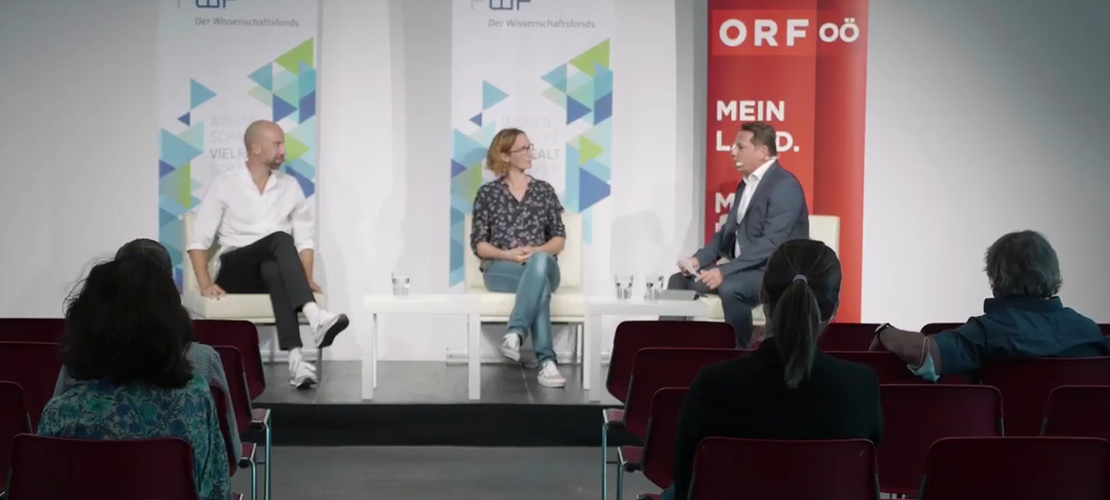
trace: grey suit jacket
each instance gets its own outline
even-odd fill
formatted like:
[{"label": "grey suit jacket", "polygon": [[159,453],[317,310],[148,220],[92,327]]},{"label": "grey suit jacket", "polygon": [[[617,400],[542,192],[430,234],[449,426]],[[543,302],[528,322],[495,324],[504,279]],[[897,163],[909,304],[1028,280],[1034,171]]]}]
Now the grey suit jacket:
[{"label": "grey suit jacket", "polygon": [[[746,213],[737,225],[737,215],[745,183],[740,183],[735,194],[733,206],[726,221],[707,244],[695,254],[701,268],[710,266],[722,258],[729,258],[729,262],[719,266],[723,276],[745,271],[764,269],[771,255],[783,242],[794,239],[809,239],[808,209],[800,182],[793,174],[783,169],[776,161],[765,173],[753,194]],[[737,236],[740,240],[741,255],[736,258],[735,251]]]}]

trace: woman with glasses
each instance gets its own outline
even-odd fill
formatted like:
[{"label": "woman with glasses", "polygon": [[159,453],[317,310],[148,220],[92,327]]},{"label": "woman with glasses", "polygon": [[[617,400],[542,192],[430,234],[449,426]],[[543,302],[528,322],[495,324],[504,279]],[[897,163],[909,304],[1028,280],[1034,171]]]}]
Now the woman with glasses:
[{"label": "woman with glasses", "polygon": [[480,259],[485,285],[490,291],[515,294],[515,301],[501,349],[504,356],[514,361],[520,361],[520,348],[524,335],[530,333],[538,363],[538,382],[545,387],[563,387],[566,381],[558,369],[552,344],[550,310],[551,294],[559,287],[560,275],[555,256],[563,250],[566,235],[562,220],[563,208],[551,184],[528,175],[534,158],[534,146],[521,129],[509,128],[497,132],[487,152],[486,167],[499,177],[480,188],[473,205],[471,248]]}]

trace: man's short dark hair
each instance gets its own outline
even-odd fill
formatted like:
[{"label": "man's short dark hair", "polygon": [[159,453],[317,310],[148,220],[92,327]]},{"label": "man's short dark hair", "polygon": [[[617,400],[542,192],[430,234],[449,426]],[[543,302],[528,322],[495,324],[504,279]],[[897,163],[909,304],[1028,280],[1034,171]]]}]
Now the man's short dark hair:
[{"label": "man's short dark hair", "polygon": [[192,368],[185,353],[192,340],[192,324],[172,278],[156,260],[140,255],[132,255],[99,264],[92,268],[88,276],[75,290],[68,302],[65,314],[65,330],[62,338],[63,362],[68,372],[77,380],[103,380],[113,384],[146,383],[165,388],[181,388],[191,379]]},{"label": "man's short dark hair", "polygon": [[986,270],[994,296],[1000,298],[1049,298],[1057,295],[1062,285],[1062,281],[1057,254],[1044,236],[1037,232],[1027,230],[1004,235],[989,247],[985,255]]},{"label": "man's short dark hair", "polygon": [[766,146],[770,156],[778,156],[777,148],[776,131],[772,126],[764,122],[757,122],[742,123],[741,131],[747,131],[753,134],[751,141],[754,146]]}]

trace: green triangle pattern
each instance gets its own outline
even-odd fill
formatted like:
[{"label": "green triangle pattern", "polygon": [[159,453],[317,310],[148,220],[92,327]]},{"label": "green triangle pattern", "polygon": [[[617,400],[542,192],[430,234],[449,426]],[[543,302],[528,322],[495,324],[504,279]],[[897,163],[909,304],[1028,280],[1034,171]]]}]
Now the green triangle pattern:
[{"label": "green triangle pattern", "polygon": [[567,95],[555,87],[549,87],[542,92],[541,95],[557,105],[565,109],[567,104],[566,99],[567,99]]},{"label": "green triangle pattern", "polygon": [[610,44],[608,38],[606,40],[591,48],[572,59],[569,63],[581,71],[593,77],[595,74],[595,63],[599,64],[604,67],[608,68],[610,63]]},{"label": "green triangle pattern", "polygon": [[596,158],[603,153],[604,149],[599,145],[584,136],[579,136],[579,157],[578,162],[580,166]]},{"label": "green triangle pattern", "polygon": [[[591,80],[571,90],[569,95],[580,103],[584,104],[588,108],[592,109],[594,105],[594,86]],[[592,123],[591,119],[588,123]]]},{"label": "green triangle pattern", "polygon": [[292,82],[276,90],[274,94],[286,102],[293,106],[293,108],[297,108],[299,104],[299,83],[297,80],[293,80]]},{"label": "green triangle pattern", "polygon": [[[314,67],[314,39],[310,38],[309,39],[274,60],[274,62],[281,66],[293,74],[299,74],[301,62],[310,67]],[[606,66],[608,64],[606,58]]]},{"label": "green triangle pattern", "polygon": [[269,107],[272,105],[272,93],[268,90],[260,86],[256,86],[247,92],[250,96]]},{"label": "green triangle pattern", "polygon": [[179,138],[198,150],[203,150],[204,146],[204,121],[197,123],[178,135]]},{"label": "green triangle pattern", "polygon": [[309,146],[304,144],[294,137],[286,133],[285,139],[286,157],[286,163],[289,163],[304,156],[309,150]]},{"label": "green triangle pattern", "polygon": [[473,200],[476,196],[478,190],[482,183],[482,169],[481,164],[469,167],[463,172],[451,178],[452,187],[451,192],[460,197],[466,200]]}]

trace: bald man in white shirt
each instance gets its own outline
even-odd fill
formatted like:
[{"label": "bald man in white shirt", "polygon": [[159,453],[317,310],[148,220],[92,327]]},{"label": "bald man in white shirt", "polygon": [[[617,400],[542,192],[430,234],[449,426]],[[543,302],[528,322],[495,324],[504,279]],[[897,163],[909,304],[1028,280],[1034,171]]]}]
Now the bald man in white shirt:
[{"label": "bald man in white shirt", "polygon": [[[214,178],[197,212],[192,241],[188,242],[187,249],[202,295],[217,300],[226,293],[269,293],[273,308],[280,348],[289,351],[290,384],[298,388],[310,387],[317,382],[315,367],[303,358],[297,311],[303,312],[311,327],[313,340],[317,348],[330,347],[336,336],[350,324],[346,315],[327,312],[317,306],[312,292],[321,290],[312,279],[314,253],[312,212],[297,180],[279,171],[285,159],[284,133],[278,125],[269,121],[256,121],[249,126],[244,136],[248,159],[244,167],[235,168]],[[215,239],[220,243],[220,268],[216,278],[209,276],[207,251]]]}]

